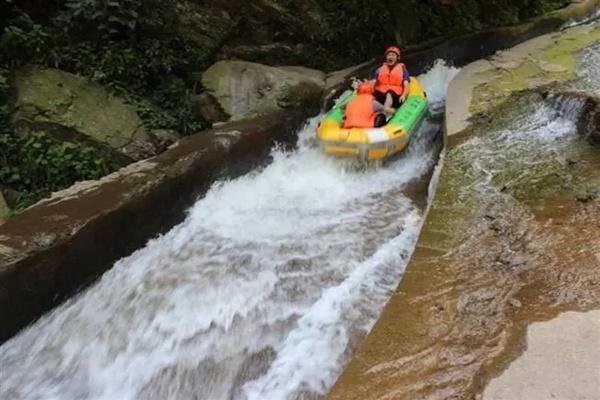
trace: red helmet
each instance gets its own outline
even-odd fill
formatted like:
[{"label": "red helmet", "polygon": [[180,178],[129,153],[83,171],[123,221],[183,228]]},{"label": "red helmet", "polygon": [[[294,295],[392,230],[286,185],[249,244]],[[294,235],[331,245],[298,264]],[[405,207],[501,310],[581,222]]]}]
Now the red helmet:
[{"label": "red helmet", "polygon": [[401,55],[401,51],[399,47],[395,46],[391,46],[387,48],[384,54],[385,55],[386,55],[390,52],[394,52],[395,53],[399,56]]},{"label": "red helmet", "polygon": [[357,93],[360,94],[373,94],[374,92],[374,84],[370,82],[361,82],[357,87]]}]

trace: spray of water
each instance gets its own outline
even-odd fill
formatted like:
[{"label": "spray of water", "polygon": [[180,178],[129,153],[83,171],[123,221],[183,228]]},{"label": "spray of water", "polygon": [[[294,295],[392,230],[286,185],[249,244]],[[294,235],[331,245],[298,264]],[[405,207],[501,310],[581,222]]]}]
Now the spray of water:
[{"label": "spray of water", "polygon": [[[51,312],[0,348],[0,398],[21,399],[154,399],[177,398],[221,399],[295,399],[302,393],[324,394],[349,358],[353,344],[368,331],[400,277],[418,234],[423,212],[404,191],[406,184],[422,178],[435,163],[425,135],[411,146],[407,154],[383,167],[357,171],[350,163],[328,157],[310,145],[317,119],[312,119],[300,134],[298,149],[290,153],[275,148],[271,165],[232,181],[218,182],[191,208],[185,221],[114,265],[95,285]],[[440,63],[421,78],[434,103],[443,101],[443,92],[454,70]],[[439,128],[425,124],[423,130]]]}]

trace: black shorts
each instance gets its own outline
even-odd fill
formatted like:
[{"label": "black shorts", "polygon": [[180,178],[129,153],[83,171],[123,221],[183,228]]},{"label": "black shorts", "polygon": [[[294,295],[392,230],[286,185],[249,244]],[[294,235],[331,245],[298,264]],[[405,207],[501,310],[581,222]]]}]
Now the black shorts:
[{"label": "black shorts", "polygon": [[378,91],[374,91],[374,95],[376,99],[379,103],[384,104],[386,99],[386,96],[388,93],[391,94],[393,101],[392,107],[397,109],[401,104],[400,97],[400,96],[396,94],[396,93],[390,90],[389,91],[385,93]]}]

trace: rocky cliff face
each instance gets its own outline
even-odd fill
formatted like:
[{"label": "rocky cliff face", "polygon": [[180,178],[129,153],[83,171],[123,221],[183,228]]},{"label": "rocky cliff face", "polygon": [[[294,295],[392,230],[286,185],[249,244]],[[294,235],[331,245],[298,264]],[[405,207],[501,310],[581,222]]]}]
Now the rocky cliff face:
[{"label": "rocky cliff face", "polygon": [[195,41],[208,50],[208,55],[221,59],[238,59],[274,65],[300,64],[311,67],[329,70],[344,67],[380,54],[385,45],[395,42],[409,49],[426,47],[436,40],[440,40],[501,26],[509,26],[568,5],[572,1],[560,0],[501,1],[493,2],[477,0],[463,1],[440,1],[394,0],[378,3],[366,3],[361,1],[335,0],[327,2],[318,2],[311,0],[273,1],[267,0],[244,2],[233,0],[180,0],[179,5],[183,31],[193,36]]},{"label": "rocky cliff face", "polygon": [[[512,25],[572,3],[567,0],[533,0],[525,1],[507,0],[491,2],[482,0],[457,1],[451,0],[391,0],[377,3],[354,0],[334,0],[326,2],[311,0],[260,0],[249,2],[237,0],[171,0],[166,2],[173,5],[177,16],[176,30],[199,50],[199,62],[206,67],[215,60],[233,58],[275,65],[300,64],[311,67],[331,70],[348,66],[381,53],[383,47],[393,42],[409,47],[422,46],[434,39],[443,39],[500,26]],[[29,0],[17,0],[9,5],[5,2],[1,4],[3,15],[8,15],[17,8],[25,11],[36,20],[42,21],[64,7],[63,1],[45,2]]]}]

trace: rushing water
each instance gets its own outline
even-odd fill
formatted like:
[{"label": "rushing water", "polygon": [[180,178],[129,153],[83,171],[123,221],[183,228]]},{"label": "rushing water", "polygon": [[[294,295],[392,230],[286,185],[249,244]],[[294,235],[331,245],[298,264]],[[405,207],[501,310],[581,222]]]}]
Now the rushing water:
[{"label": "rushing water", "polygon": [[600,96],[600,79],[597,78],[600,74],[600,43],[586,48],[580,52],[577,58],[577,63],[576,78],[573,84],[574,88],[586,93],[598,96]]},{"label": "rushing water", "polygon": [[[299,147],[291,153],[274,148],[271,165],[235,180],[218,182],[191,208],[185,221],[119,262],[93,286],[61,306],[0,347],[0,399],[292,399],[323,394],[334,381],[359,339],[368,331],[400,277],[416,240],[423,213],[422,205],[406,194],[406,185],[427,175],[436,161],[429,141],[440,125],[425,122],[420,136],[403,156],[381,168],[355,169],[350,163],[327,157],[311,144],[317,119],[310,120],[299,135]],[[456,71],[439,63],[422,78],[433,104],[443,102],[447,81]]]}]

